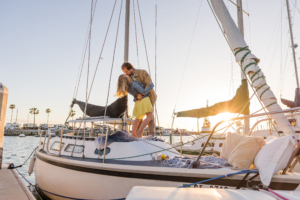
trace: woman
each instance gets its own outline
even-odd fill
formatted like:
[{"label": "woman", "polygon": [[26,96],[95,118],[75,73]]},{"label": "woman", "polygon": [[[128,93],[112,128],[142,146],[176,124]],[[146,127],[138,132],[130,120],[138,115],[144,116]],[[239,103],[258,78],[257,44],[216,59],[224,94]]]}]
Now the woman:
[{"label": "woman", "polygon": [[[132,135],[136,137],[142,137],[142,133],[147,124],[153,119],[153,110],[151,102],[149,97],[149,93],[153,88],[154,87],[153,83],[150,84],[148,88],[144,89],[145,86],[140,82],[134,81],[130,81],[130,79],[128,75],[124,74],[119,76],[117,90],[116,96],[120,98],[124,96],[128,93],[134,96],[134,100],[135,104],[133,112],[133,117],[135,117],[135,121],[133,123],[132,131]],[[140,121],[146,115],[147,117],[142,123],[139,129],[136,131],[138,125]],[[141,99],[138,99],[137,94],[141,94],[143,95]]]}]

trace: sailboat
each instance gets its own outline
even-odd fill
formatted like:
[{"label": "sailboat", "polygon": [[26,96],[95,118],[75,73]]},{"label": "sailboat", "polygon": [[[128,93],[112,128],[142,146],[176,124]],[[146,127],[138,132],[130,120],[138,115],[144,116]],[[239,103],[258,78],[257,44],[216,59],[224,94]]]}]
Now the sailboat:
[{"label": "sailboat", "polygon": [[[210,181],[200,186],[202,187],[235,188],[246,178],[242,174],[230,177],[225,177],[234,171],[230,167],[210,169],[182,168],[167,167],[163,165],[162,156],[172,158],[176,156],[181,156],[173,147],[162,141],[152,137],[144,138],[131,138],[126,129],[129,129],[125,113],[122,118],[118,117],[97,116],[68,121],[71,123],[103,123],[120,124],[122,130],[108,138],[108,133],[103,137],[85,137],[85,133],[82,137],[75,136],[63,135],[53,138],[49,135],[47,141],[39,145],[35,152],[35,174],[37,187],[47,196],[52,199],[116,199],[125,198],[133,186],[179,187],[183,185],[224,175],[224,178]],[[245,74],[255,78],[251,81],[256,88],[261,88],[257,91],[267,109],[272,113],[273,117],[278,125],[286,135],[294,135],[295,131],[288,121],[280,107],[276,102],[273,93],[268,87],[264,77],[255,82],[253,80],[263,75],[258,66],[259,59],[247,51],[246,44],[230,15],[223,1],[217,0],[211,0],[212,7],[222,26],[233,51],[235,52],[237,61],[242,61],[243,67],[255,61],[256,63],[246,69]],[[284,175],[275,174],[272,178],[269,187],[278,190],[295,190],[300,188],[300,174],[291,172]],[[129,20],[130,0],[126,0],[126,18],[125,41],[125,62],[128,55]],[[252,180],[252,183],[258,184],[262,181],[257,177]]]}]

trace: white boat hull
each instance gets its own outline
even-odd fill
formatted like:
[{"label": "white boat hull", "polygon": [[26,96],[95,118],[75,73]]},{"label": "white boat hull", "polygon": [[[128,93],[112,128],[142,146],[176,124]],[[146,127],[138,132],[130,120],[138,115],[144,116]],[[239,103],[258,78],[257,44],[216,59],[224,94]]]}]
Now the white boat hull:
[{"label": "white boat hull", "polygon": [[[69,199],[67,198],[63,198],[62,196],[83,199],[112,199],[125,198],[128,194],[132,187],[137,185],[142,186],[156,186],[167,187],[165,186],[173,187],[182,186],[183,183],[164,181],[149,180],[133,178],[125,178],[114,176],[110,176],[76,171],[54,166],[37,159],[36,164],[36,180],[38,187],[51,193],[43,191],[45,195],[54,200]],[[55,194],[59,194],[61,196],[54,195]]]},{"label": "white boat hull", "polygon": [[[229,169],[225,170],[213,169],[189,169],[177,168],[155,167],[117,164],[103,163],[99,160],[96,162],[84,161],[81,159],[68,159],[42,153],[37,150],[36,153],[37,157],[35,167],[36,182],[38,186],[43,192],[47,196],[52,199],[66,199],[70,198],[81,199],[112,199],[125,198],[134,186],[176,187],[203,180],[234,172]],[[272,178],[271,188],[285,190],[294,190],[299,186],[298,175],[294,174],[284,176],[280,175],[276,175]],[[234,189],[238,185],[245,175],[243,174],[209,182],[206,184],[200,184],[193,186],[201,188],[206,187]],[[253,183],[259,184],[259,178],[255,178]]]}]

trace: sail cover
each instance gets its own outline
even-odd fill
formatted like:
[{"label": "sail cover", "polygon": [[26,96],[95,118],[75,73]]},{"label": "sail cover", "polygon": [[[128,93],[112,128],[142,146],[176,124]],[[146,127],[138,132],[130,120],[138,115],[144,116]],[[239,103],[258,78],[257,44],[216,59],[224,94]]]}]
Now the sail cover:
[{"label": "sail cover", "polygon": [[[111,118],[117,118],[121,117],[127,108],[127,94],[125,97],[119,98],[107,107],[106,116],[108,116]],[[105,106],[99,106],[91,104],[87,104],[86,113],[88,116],[93,117],[100,116],[104,116],[105,112]],[[81,101],[75,100],[74,99],[74,104],[78,104],[81,110],[84,112],[86,103]]]},{"label": "sail cover", "polygon": [[290,108],[299,107],[300,105],[300,89],[298,88],[296,88],[295,95],[295,100],[293,101],[288,100],[281,98],[281,102],[285,105]]},{"label": "sail cover", "polygon": [[247,85],[247,80],[243,79],[245,80],[242,80],[242,84],[240,86],[237,90],[235,95],[231,100],[214,104],[213,106],[197,109],[179,112],[178,113],[177,117],[190,117],[199,118],[211,116],[214,116],[220,113],[228,112],[233,113],[238,113],[246,115],[249,115],[249,109],[250,105],[249,100],[249,93]]}]

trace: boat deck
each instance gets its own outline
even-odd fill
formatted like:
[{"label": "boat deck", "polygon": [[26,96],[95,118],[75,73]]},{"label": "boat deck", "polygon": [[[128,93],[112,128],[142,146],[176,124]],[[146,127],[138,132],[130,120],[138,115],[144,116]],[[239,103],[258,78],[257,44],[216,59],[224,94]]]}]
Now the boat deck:
[{"label": "boat deck", "polygon": [[10,200],[14,199],[19,200],[35,200],[35,198],[24,183],[22,181],[15,170],[13,169],[8,169],[7,170],[8,166],[7,164],[3,164],[1,169],[0,170],[0,199],[5,199]]}]

